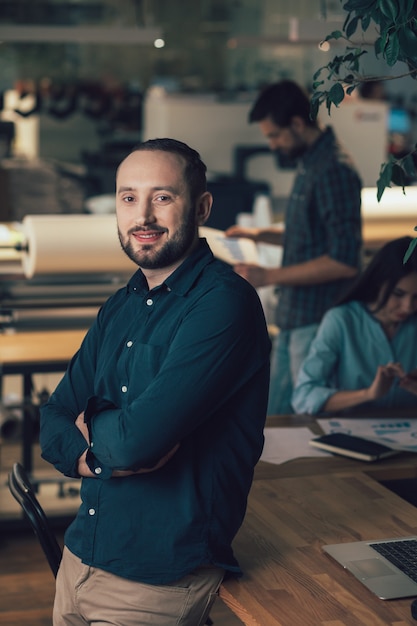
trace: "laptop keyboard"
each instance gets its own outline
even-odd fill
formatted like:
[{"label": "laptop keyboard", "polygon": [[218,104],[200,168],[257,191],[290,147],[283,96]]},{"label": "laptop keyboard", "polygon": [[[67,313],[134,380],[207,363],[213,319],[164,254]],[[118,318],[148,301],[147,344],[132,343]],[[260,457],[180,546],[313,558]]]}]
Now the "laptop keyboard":
[{"label": "laptop keyboard", "polygon": [[403,541],[398,541],[378,543],[369,544],[370,546],[408,576],[415,582],[417,582],[417,540],[401,540]]}]

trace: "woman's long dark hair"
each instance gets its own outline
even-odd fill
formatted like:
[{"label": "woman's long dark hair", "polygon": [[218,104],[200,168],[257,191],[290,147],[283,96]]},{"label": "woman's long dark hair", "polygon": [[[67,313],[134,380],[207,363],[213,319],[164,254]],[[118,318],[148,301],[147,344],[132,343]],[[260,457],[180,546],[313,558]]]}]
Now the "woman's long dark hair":
[{"label": "woman's long dark hair", "polygon": [[410,256],[406,263],[403,262],[405,254],[413,238],[407,236],[393,240],[384,245],[374,256],[362,273],[358,276],[346,293],[340,299],[337,304],[343,304],[355,300],[368,304],[374,303],[378,301],[378,310],[380,310],[386,303],[397,283],[403,278],[411,273],[417,272],[417,251]]}]

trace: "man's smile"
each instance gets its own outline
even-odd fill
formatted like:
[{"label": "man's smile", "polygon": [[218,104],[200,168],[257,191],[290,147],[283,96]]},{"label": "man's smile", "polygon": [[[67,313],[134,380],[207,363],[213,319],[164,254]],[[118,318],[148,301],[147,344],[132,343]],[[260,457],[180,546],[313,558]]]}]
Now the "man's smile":
[{"label": "man's smile", "polygon": [[153,231],[136,231],[132,232],[132,236],[134,237],[136,241],[150,243],[159,240],[166,231],[164,230],[157,230]]}]

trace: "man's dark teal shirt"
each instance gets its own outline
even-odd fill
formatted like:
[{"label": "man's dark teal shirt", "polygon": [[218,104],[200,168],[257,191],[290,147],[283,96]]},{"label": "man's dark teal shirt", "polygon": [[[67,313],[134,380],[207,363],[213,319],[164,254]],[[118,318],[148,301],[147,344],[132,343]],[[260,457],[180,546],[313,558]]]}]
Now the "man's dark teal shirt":
[{"label": "man's dark teal shirt", "polygon": [[[150,291],[141,270],[103,306],[62,380],[41,413],[41,455],[65,475],[78,477],[77,462],[87,445],[74,421],[83,410],[92,437],[87,459],[97,478],[82,478],[80,511],[66,533],[65,544],[85,563],[126,578],[153,584],[165,584],[176,580],[200,565],[211,563],[237,573],[241,572],[230,545],[243,520],[254,467],[261,454],[268,393],[270,344],[262,308],[255,290],[229,267],[214,258],[205,241],[200,239],[199,247],[159,286]],[[112,470],[151,467],[178,443],[180,447],[171,460],[159,470],[121,478],[111,477]]]}]

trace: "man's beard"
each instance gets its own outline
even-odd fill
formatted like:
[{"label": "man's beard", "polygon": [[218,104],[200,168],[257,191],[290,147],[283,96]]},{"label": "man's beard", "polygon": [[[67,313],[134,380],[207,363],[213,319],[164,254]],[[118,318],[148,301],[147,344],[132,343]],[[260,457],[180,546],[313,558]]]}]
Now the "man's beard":
[{"label": "man's beard", "polygon": [[[142,245],[140,249],[135,250],[130,239],[128,239],[126,244],[123,240],[120,230],[118,231],[120,243],[124,251],[129,258],[141,268],[146,269],[160,269],[171,266],[184,257],[194,242],[196,225],[195,218],[195,210],[191,209],[174,236],[166,241],[162,248],[156,251],[152,245]],[[143,229],[145,233],[147,229]]]},{"label": "man's beard", "polygon": [[306,143],[302,140],[299,137],[295,132],[291,130],[291,133],[294,140],[293,147],[285,151],[279,148],[275,150],[275,159],[278,165],[283,168],[293,168],[297,166],[298,161],[305,153],[308,147]]}]

